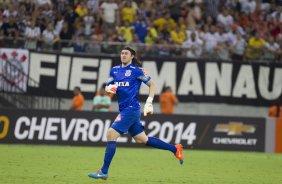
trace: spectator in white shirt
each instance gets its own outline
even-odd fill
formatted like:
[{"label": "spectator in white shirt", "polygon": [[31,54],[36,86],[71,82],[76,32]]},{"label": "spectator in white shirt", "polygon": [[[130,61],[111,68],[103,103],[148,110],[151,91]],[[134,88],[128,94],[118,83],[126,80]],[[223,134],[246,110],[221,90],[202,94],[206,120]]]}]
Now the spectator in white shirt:
[{"label": "spectator in white shirt", "polygon": [[10,16],[17,17],[18,13],[17,9],[16,11],[13,4],[11,3],[12,4],[8,4],[6,9],[4,10],[3,15],[4,16],[9,17]]},{"label": "spectator in white shirt", "polygon": [[87,0],[87,6],[95,15],[97,13],[99,8],[99,4],[100,0]]},{"label": "spectator in white shirt", "polygon": [[41,35],[40,28],[38,27],[36,27],[35,21],[32,21],[30,26],[26,27],[25,30],[25,48],[28,49],[35,49],[37,48],[37,44],[39,40]]},{"label": "spectator in white shirt", "polygon": [[274,41],[274,39],[270,34],[267,38],[267,43],[266,41],[265,48],[263,58],[267,59],[268,60],[272,60],[276,59],[280,51],[280,47],[278,43]]},{"label": "spectator in white shirt", "polygon": [[84,31],[85,39],[88,40],[89,40],[92,34],[93,30],[92,29],[93,24],[94,26],[94,21],[93,12],[89,10],[87,15],[83,17],[84,27]]},{"label": "spectator in white shirt", "polygon": [[228,45],[226,41],[224,42],[222,42],[218,43],[216,49],[215,49],[217,54],[217,58],[218,58],[224,61],[229,61],[231,60],[230,55],[230,47],[229,49]]},{"label": "spectator in white shirt", "polygon": [[215,34],[215,36],[217,40],[217,44],[221,43],[226,42],[225,29],[222,25],[219,25],[216,27],[217,31]]},{"label": "spectator in white shirt", "polygon": [[248,15],[254,12],[256,8],[256,1],[254,0],[240,0],[241,7],[241,11],[246,13]]},{"label": "spectator in white shirt", "polygon": [[236,33],[236,38],[234,43],[233,44],[231,48],[233,53],[232,54],[232,59],[236,61],[242,61],[244,59],[244,55],[246,46],[246,42],[245,40],[239,32]]},{"label": "spectator in white shirt", "polygon": [[203,36],[204,46],[204,50],[205,56],[212,58],[215,58],[216,56],[216,50],[215,50],[217,46],[218,42],[218,36],[219,38],[218,34],[219,35],[216,31],[216,27],[215,26],[211,26],[211,30],[210,32],[206,32]]},{"label": "spectator in white shirt", "polygon": [[102,15],[101,15],[104,22],[103,21],[103,26],[104,30],[107,29],[116,27],[115,26],[116,19],[119,14],[117,13],[118,9],[118,7],[117,2],[116,4],[114,0],[109,0],[107,1],[102,3],[100,7],[100,8],[102,11]]},{"label": "spectator in white shirt", "polygon": [[190,38],[188,38],[185,42],[184,41],[182,45],[185,49],[185,56],[189,58],[197,58],[201,57],[202,53],[202,50],[203,42],[199,37],[198,39],[195,32],[192,32],[190,36]]},{"label": "spectator in white shirt", "polygon": [[271,1],[273,0],[262,0],[261,4],[260,5],[260,9],[264,11],[268,11],[269,10],[271,6]]},{"label": "spectator in white shirt", "polygon": [[232,30],[228,31],[225,29],[224,28],[223,35],[223,40],[225,40],[228,45],[228,46],[232,46],[236,40],[236,37],[235,32],[234,34]]},{"label": "spectator in white shirt", "polygon": [[36,0],[37,7],[38,5],[40,7],[46,5],[44,4],[52,5],[52,4],[51,0]]},{"label": "spectator in white shirt", "polygon": [[190,40],[191,38],[191,34],[194,33],[196,37],[197,40],[199,37],[199,32],[196,28],[196,30],[192,30],[188,29],[186,31],[186,36],[187,40]]},{"label": "spectator in white shirt", "polygon": [[229,14],[228,9],[224,9],[222,13],[220,13],[217,17],[217,23],[223,26],[224,26],[228,31],[233,23],[233,17]]},{"label": "spectator in white shirt", "polygon": [[50,23],[49,23],[46,29],[43,31],[42,36],[42,49],[45,50],[52,50],[55,43],[59,41],[59,37],[58,36],[54,30],[53,25]]},{"label": "spectator in white shirt", "polygon": [[49,22],[53,22],[55,17],[54,18],[54,13],[50,4],[46,4],[42,6],[42,11],[40,11],[41,15],[39,15],[43,17]]},{"label": "spectator in white shirt", "polygon": [[273,12],[271,15],[271,16],[273,20],[274,21],[280,20],[279,21],[281,24],[282,20],[282,9],[281,8],[277,8],[277,11]]},{"label": "spectator in white shirt", "polygon": [[64,19],[61,13],[58,12],[57,15],[55,27],[55,31],[58,36],[62,30],[64,22]]}]

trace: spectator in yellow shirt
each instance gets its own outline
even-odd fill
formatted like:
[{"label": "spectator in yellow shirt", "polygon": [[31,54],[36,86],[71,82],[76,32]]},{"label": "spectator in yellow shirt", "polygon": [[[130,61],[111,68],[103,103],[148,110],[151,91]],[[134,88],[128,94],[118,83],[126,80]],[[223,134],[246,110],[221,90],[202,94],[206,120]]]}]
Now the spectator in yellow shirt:
[{"label": "spectator in yellow shirt", "polygon": [[265,44],[266,44],[264,39],[260,37],[261,36],[257,33],[255,33],[255,36],[251,37],[248,42],[247,50],[246,51],[246,55],[248,59],[259,59],[263,54],[263,50],[265,46]]},{"label": "spectator in yellow shirt", "polygon": [[147,34],[145,38],[145,43],[149,45],[152,45],[156,43],[157,36],[156,38],[152,33],[150,29],[147,29]]},{"label": "spectator in yellow shirt", "polygon": [[176,25],[176,23],[171,17],[170,13],[168,12],[164,14],[166,15],[164,16],[159,18],[154,21],[154,24],[158,27],[156,28],[160,31],[162,31],[164,26],[166,25],[168,30],[169,31],[173,29]]},{"label": "spectator in yellow shirt", "polygon": [[121,17],[122,21],[130,21],[128,22],[133,23],[135,19],[136,14],[136,10],[133,6],[132,8],[132,3],[131,1],[127,1],[125,4],[125,5],[121,10]]},{"label": "spectator in yellow shirt", "polygon": [[148,21],[147,35],[146,35],[145,39],[145,43],[151,45],[156,43],[158,36],[158,32],[154,25],[152,21]]},{"label": "spectator in yellow shirt", "polygon": [[249,40],[249,46],[250,46],[255,49],[260,49],[264,47],[265,45],[265,40],[261,38],[256,34],[256,35],[255,37],[251,37]]},{"label": "spectator in yellow shirt", "polygon": [[87,5],[86,5],[84,1],[82,2],[76,7],[75,12],[77,14],[81,17],[83,17],[87,15],[88,13]]},{"label": "spectator in yellow shirt", "polygon": [[153,22],[148,19],[148,26],[147,30],[149,31],[152,36],[152,37],[157,38],[158,36],[158,32]]},{"label": "spectator in yellow shirt", "polygon": [[182,43],[186,40],[186,36],[184,31],[180,30],[179,26],[178,25],[170,31],[171,40],[175,43],[181,45],[182,45]]},{"label": "spectator in yellow shirt", "polygon": [[179,17],[178,22],[179,29],[184,32],[185,32],[187,27],[186,24],[185,19],[183,17]]},{"label": "spectator in yellow shirt", "polygon": [[126,41],[127,42],[131,42],[133,38],[133,32],[134,28],[130,25],[129,21],[126,20],[124,23],[124,25],[118,28],[118,33],[120,33],[118,34],[123,33],[124,37]]}]

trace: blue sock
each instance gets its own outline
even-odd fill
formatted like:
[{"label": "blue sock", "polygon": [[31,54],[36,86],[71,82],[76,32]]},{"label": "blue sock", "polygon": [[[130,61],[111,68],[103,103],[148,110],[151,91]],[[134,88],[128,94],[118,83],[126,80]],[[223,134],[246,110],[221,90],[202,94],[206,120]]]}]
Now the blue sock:
[{"label": "blue sock", "polygon": [[102,169],[101,167],[101,171],[105,174],[109,173],[108,172],[109,167],[112,160],[114,156],[116,149],[116,141],[108,141],[106,147],[104,159],[104,163]]},{"label": "blue sock", "polygon": [[160,149],[167,150],[168,150],[175,154],[176,152],[176,147],[173,145],[166,143],[159,139],[154,137],[148,137],[148,141],[147,141],[146,145],[149,146]]}]

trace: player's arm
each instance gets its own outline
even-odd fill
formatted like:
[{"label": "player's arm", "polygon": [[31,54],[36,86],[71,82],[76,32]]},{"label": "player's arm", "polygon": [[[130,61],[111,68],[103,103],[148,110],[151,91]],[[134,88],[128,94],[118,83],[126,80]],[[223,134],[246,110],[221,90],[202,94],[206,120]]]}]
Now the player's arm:
[{"label": "player's arm", "polygon": [[144,69],[145,68],[139,68],[137,71],[137,78],[147,85],[149,88],[149,95],[146,101],[143,112],[144,112],[144,116],[150,115],[153,114],[153,106],[152,104],[154,96],[156,91],[156,87],[155,83],[151,80],[151,78]]},{"label": "player's arm", "polygon": [[153,104],[152,104],[155,93],[157,88],[154,82],[150,79],[146,84],[149,88],[149,93],[148,97],[146,101],[146,103],[144,107],[144,116],[150,115],[153,114]]},{"label": "player's arm", "polygon": [[116,94],[117,88],[118,87],[114,82],[113,68],[110,73],[110,77],[109,77],[106,85],[105,90],[107,93]]},{"label": "player's arm", "polygon": [[152,80],[149,80],[146,84],[149,88],[149,96],[148,97],[154,98],[155,93],[157,88],[155,84]]},{"label": "player's arm", "polygon": [[146,103],[144,107],[144,116],[150,115],[153,114],[153,101],[157,88],[155,84],[152,80],[151,78],[144,69],[145,68],[140,68],[136,70],[137,75],[137,79],[141,80],[142,82],[148,86],[149,86],[149,95],[146,101]]}]

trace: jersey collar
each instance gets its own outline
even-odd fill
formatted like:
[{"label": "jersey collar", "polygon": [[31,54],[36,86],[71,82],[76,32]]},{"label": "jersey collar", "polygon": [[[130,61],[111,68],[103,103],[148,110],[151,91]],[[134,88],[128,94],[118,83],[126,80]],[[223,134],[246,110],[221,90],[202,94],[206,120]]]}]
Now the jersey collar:
[{"label": "jersey collar", "polygon": [[134,65],[133,64],[133,63],[130,64],[124,67],[122,67],[122,64],[120,64],[121,68],[124,68],[122,69],[127,68]]}]

